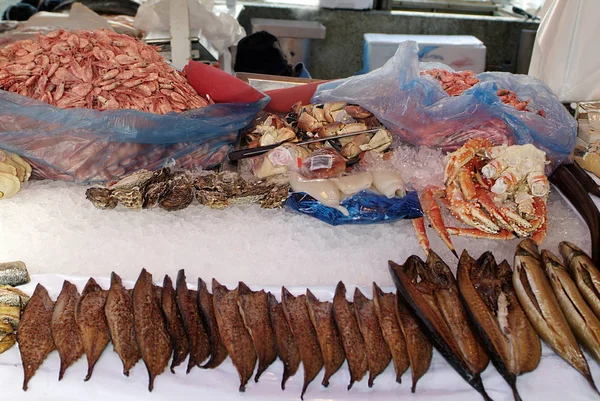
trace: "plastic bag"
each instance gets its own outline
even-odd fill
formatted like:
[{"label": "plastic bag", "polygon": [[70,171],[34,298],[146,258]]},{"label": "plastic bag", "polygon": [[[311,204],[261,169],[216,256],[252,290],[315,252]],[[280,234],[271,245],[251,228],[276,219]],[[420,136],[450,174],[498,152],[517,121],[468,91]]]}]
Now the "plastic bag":
[{"label": "plastic bag", "polygon": [[370,224],[384,222],[392,222],[403,219],[412,219],[422,217],[423,214],[416,191],[408,192],[403,198],[391,198],[369,191],[362,191],[344,200],[339,204],[348,210],[349,215],[345,216],[341,211],[324,205],[305,193],[297,192],[290,195],[286,202],[287,208],[315,217],[324,222],[334,226],[345,224]]},{"label": "plastic bag", "polygon": [[232,103],[213,104],[203,108],[161,115],[132,110],[99,111],[88,109],[61,109],[27,97],[0,90],[0,148],[19,154],[29,160],[34,167],[37,178],[68,180],[84,183],[113,180],[141,168],[154,169],[170,163],[182,168],[209,168],[222,163],[236,138],[238,131],[247,125],[271,100],[237,79],[209,66],[192,62],[187,69],[189,82],[199,93],[206,94],[219,90],[215,83],[228,83],[228,98]]},{"label": "plastic bag", "polygon": [[[388,128],[405,141],[411,144],[453,150],[461,146],[470,138],[484,136],[497,143],[521,144],[532,143],[548,153],[555,166],[569,156],[575,145],[576,133],[576,122],[545,84],[532,77],[507,73],[483,73],[477,75],[481,82],[459,96],[450,97],[433,77],[419,75],[418,48],[416,42],[408,41],[401,44],[395,55],[381,68],[367,74],[321,84],[312,100],[315,103],[342,101],[359,105],[369,110]],[[533,112],[515,110],[513,106],[504,104],[496,94],[499,88],[514,91],[521,100],[530,100],[530,110],[544,110],[545,118]]]},{"label": "plastic bag", "polygon": [[538,30],[535,41],[529,71],[529,75],[536,77],[547,83],[562,102],[583,101],[591,101],[600,99],[600,54],[595,49],[594,40],[600,36],[600,25],[597,20],[600,13],[600,2],[587,0],[546,0],[544,7],[545,14]]}]

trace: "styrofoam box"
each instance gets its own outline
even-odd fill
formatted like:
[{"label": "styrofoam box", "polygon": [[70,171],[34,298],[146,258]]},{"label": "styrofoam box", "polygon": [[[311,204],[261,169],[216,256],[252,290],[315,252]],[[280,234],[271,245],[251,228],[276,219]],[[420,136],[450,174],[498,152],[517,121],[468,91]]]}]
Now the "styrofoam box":
[{"label": "styrofoam box", "polygon": [[469,70],[479,73],[485,70],[486,47],[480,40],[473,36],[461,35],[401,35],[366,33],[364,37],[364,45],[363,64],[365,72],[376,69],[384,65],[395,53],[400,43],[409,40],[417,41],[419,48],[419,60],[423,62],[441,62],[456,70]]},{"label": "styrofoam box", "polygon": [[373,0],[319,0],[318,4],[320,8],[343,9],[347,9],[364,10],[373,8]]}]

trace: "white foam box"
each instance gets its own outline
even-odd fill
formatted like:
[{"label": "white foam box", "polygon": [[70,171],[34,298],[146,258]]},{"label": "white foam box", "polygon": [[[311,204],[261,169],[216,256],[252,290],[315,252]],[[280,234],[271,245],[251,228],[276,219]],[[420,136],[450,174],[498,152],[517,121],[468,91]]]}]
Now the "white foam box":
[{"label": "white foam box", "polygon": [[463,35],[418,35],[365,33],[364,38],[364,45],[363,64],[365,72],[376,69],[384,65],[395,53],[400,43],[410,40],[416,41],[419,46],[419,61],[424,62],[438,62],[443,63],[458,71],[469,70],[479,73],[485,71],[486,48],[482,41],[473,36]]}]

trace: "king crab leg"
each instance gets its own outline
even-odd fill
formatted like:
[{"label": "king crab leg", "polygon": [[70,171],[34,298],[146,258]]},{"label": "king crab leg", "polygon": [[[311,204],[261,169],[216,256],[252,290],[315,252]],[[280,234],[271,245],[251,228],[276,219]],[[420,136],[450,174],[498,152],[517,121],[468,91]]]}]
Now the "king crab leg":
[{"label": "king crab leg", "polygon": [[428,186],[423,192],[420,201],[423,211],[427,216],[432,226],[436,231],[442,240],[455,256],[458,258],[458,255],[451,241],[450,236],[445,226],[439,205],[435,199],[435,191],[440,189],[433,186]]},{"label": "king crab leg", "polygon": [[412,220],[413,227],[415,230],[419,244],[424,250],[426,256],[428,255],[430,250],[430,246],[426,231],[424,217],[420,217]]},{"label": "king crab leg", "polygon": [[508,230],[502,229],[496,234],[492,234],[484,232],[476,228],[465,228],[451,227],[447,227],[448,233],[452,235],[463,236],[480,239],[488,239],[509,240],[515,238],[514,234]]}]

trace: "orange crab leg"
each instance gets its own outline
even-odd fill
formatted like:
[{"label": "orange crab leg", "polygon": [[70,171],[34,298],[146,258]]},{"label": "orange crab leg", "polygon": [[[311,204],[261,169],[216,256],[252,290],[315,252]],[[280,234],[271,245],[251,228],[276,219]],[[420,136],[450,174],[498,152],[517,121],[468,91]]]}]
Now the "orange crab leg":
[{"label": "orange crab leg", "polygon": [[469,201],[475,199],[476,195],[476,188],[473,182],[473,173],[469,167],[470,163],[459,170],[457,177],[458,184],[461,191],[465,199]]},{"label": "orange crab leg", "polygon": [[426,231],[424,217],[420,217],[412,220],[412,223],[416,233],[419,244],[424,250],[426,256],[428,255],[430,250],[430,246]]},{"label": "orange crab leg", "polygon": [[452,235],[463,236],[480,239],[486,239],[509,240],[515,238],[514,234],[507,230],[503,229],[502,228],[498,234],[493,234],[484,232],[476,228],[467,228],[447,227],[447,231]]},{"label": "orange crab leg", "polygon": [[547,233],[547,214],[546,205],[544,201],[539,197],[534,197],[533,203],[534,207],[535,215],[539,217],[534,220],[533,225],[536,229],[530,238],[534,241],[539,245],[544,240]]},{"label": "orange crab leg", "polygon": [[458,259],[458,255],[451,241],[450,236],[447,231],[443,220],[440,208],[435,198],[434,192],[437,188],[430,186],[423,191],[420,201],[423,211],[427,216],[432,226],[436,231],[442,240]]}]

